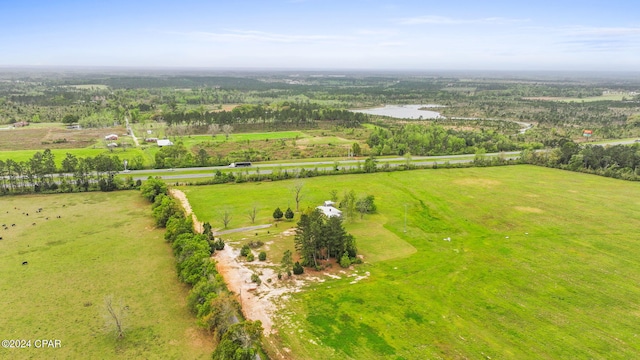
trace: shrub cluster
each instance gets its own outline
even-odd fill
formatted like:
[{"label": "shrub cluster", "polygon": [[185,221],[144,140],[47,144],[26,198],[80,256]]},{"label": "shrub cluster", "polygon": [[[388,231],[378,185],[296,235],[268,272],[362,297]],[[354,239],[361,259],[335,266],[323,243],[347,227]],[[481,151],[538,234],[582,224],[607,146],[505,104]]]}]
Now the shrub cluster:
[{"label": "shrub cluster", "polygon": [[214,239],[210,231],[200,234],[194,232],[191,217],[185,217],[182,208],[173,198],[169,197],[167,189],[162,182],[156,179],[150,179],[142,190],[143,197],[153,201],[153,215],[157,225],[166,227],[165,238],[171,245],[176,259],[176,270],[179,280],[192,287],[187,296],[187,307],[198,319],[199,324],[211,332],[219,343],[213,355],[214,359],[236,358],[228,356],[235,354],[255,355],[262,352],[260,342],[262,331],[261,322],[244,321],[242,317],[239,304],[228,291],[221,276],[217,271],[211,256],[216,249],[223,249],[225,245],[221,239]]}]

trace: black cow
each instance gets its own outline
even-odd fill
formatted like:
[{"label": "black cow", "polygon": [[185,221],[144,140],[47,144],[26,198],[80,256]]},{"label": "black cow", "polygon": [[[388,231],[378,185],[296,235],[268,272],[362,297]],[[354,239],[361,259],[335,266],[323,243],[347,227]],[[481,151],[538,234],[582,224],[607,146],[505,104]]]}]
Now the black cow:
[{"label": "black cow", "polygon": [[23,260],[22,265],[28,265],[28,261],[24,261]]}]

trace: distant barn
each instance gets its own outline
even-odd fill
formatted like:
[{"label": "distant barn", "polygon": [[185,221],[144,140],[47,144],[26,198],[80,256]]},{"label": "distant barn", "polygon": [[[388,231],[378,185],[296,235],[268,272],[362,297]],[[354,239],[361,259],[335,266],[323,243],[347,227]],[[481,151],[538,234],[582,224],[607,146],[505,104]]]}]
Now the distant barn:
[{"label": "distant barn", "polygon": [[157,145],[160,147],[168,146],[172,146],[174,144],[168,139],[161,139],[157,140]]}]

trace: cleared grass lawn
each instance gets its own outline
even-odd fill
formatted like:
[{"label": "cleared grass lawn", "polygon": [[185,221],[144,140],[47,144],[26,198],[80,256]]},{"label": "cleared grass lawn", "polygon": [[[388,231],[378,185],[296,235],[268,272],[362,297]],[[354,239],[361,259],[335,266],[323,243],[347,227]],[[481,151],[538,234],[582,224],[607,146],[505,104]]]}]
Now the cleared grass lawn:
[{"label": "cleared grass lawn", "polygon": [[[369,272],[369,276],[352,285],[354,277],[328,278],[300,293],[293,294],[277,320],[279,348],[288,348],[292,358],[416,359],[435,358],[551,359],[640,358],[639,324],[637,300],[640,295],[640,245],[637,238],[640,225],[640,184],[583,174],[530,166],[511,166],[490,168],[449,169],[339,176],[305,179],[303,206],[315,206],[328,198],[330,189],[375,195],[379,214],[346,225],[355,236],[366,263],[355,268],[359,276]],[[291,189],[296,180],[270,183],[185,188],[196,214],[202,219],[216,222],[218,210],[227,207],[235,214],[231,227],[247,226],[248,221],[241,215],[253,204],[260,204],[259,223],[268,223],[275,207],[295,206]],[[407,207],[407,232],[403,232],[405,203]]]},{"label": "cleared grass lawn", "polygon": [[[133,358],[160,359],[209,358],[213,350],[213,340],[197,327],[195,319],[187,310],[185,301],[187,290],[177,280],[173,256],[170,248],[163,239],[163,231],[154,229],[149,204],[142,200],[138,192],[95,193],[36,196],[16,196],[0,198],[0,222],[9,226],[8,230],[0,230],[0,273],[0,290],[2,297],[3,310],[0,314],[0,334],[3,339],[59,339],[63,347],[55,349],[36,349],[32,340],[32,347],[27,349],[0,349],[0,358],[13,359],[39,358],[78,359]],[[115,300],[121,299],[128,308],[124,322],[126,337],[119,341],[107,329],[105,320],[104,297],[112,294]],[[41,207],[43,212],[35,212]]]},{"label": "cleared grass lawn", "polygon": [[[280,131],[276,132],[256,133],[244,133],[230,134],[228,140],[223,133],[217,134],[215,138],[210,135],[196,135],[176,137],[174,142],[181,142],[188,148],[203,143],[210,142],[214,143],[231,142],[262,141],[266,140],[289,139],[303,138],[307,137],[302,131]],[[172,135],[170,138],[175,139]]]}]

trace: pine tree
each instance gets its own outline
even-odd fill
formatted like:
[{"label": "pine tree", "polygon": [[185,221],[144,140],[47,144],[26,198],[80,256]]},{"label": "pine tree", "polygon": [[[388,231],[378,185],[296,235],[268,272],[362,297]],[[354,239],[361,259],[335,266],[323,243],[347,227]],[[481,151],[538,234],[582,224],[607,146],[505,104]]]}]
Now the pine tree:
[{"label": "pine tree", "polygon": [[290,207],[288,207],[284,215],[287,220],[292,220],[294,218],[294,214]]},{"label": "pine tree", "polygon": [[277,208],[276,208],[273,214],[273,218],[277,221],[281,220],[284,214],[283,213],[279,207]]}]

